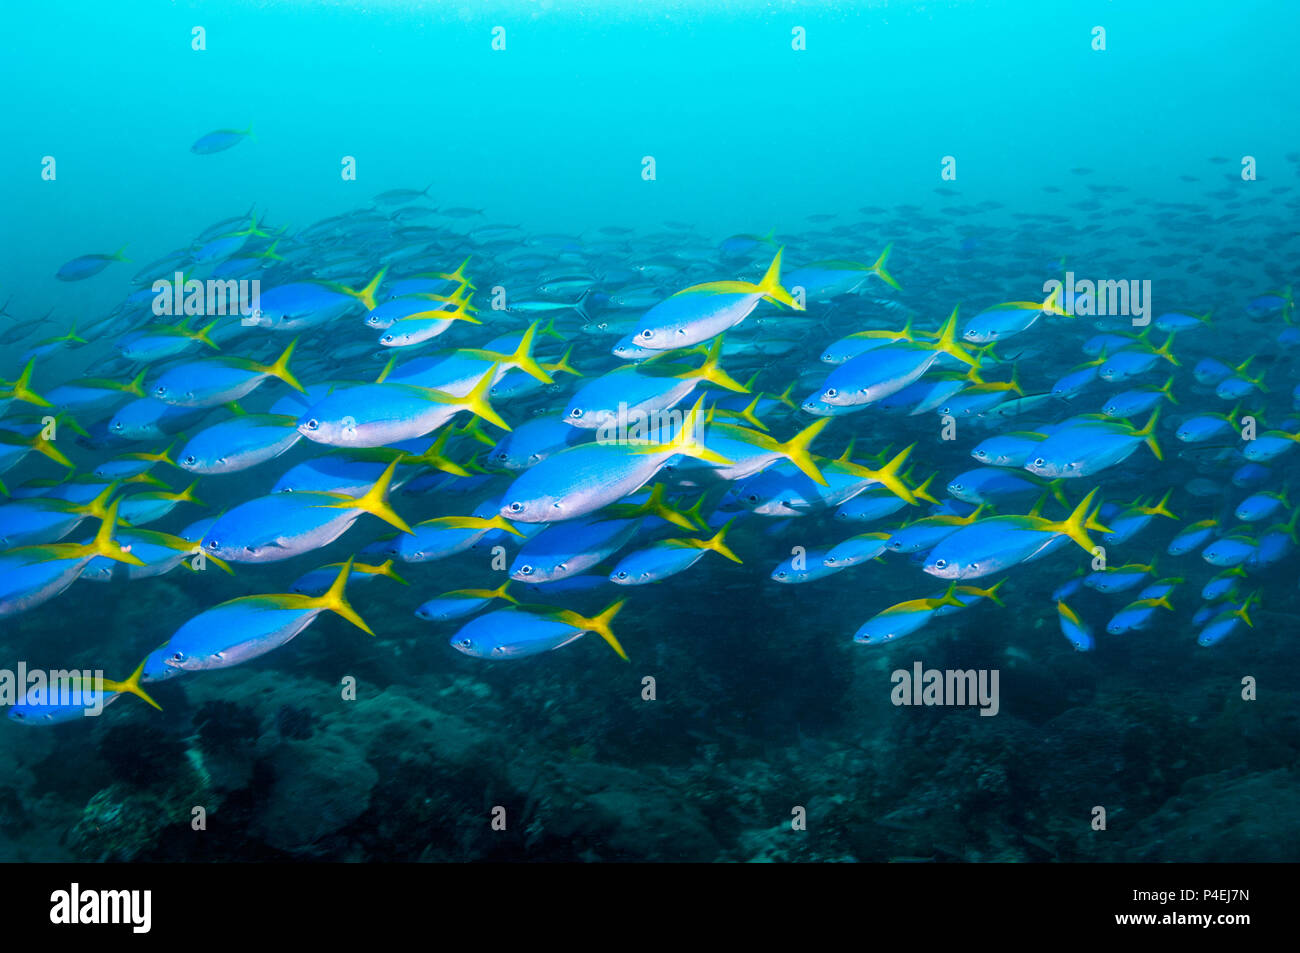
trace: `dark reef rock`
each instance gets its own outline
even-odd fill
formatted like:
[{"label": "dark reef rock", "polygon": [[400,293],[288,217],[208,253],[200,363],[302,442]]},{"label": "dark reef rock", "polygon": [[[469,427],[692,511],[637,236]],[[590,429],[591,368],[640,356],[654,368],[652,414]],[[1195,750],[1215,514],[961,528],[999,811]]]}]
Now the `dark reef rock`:
[{"label": "dark reef rock", "polygon": [[284,739],[291,740],[305,740],[311,737],[315,726],[315,717],[310,711],[295,706],[285,705],[280,708],[276,716],[276,726],[278,734]]},{"label": "dark reef rock", "polygon": [[1174,856],[1185,862],[1293,862],[1300,854],[1300,801],[1291,795],[1298,783],[1293,771],[1282,769],[1234,779],[1229,774],[1200,776],[1186,783],[1178,796],[1169,799],[1160,810],[1140,822],[1124,839],[1137,838],[1141,845],[1128,850],[1124,860],[1140,862],[1160,861]]},{"label": "dark reef rock", "polygon": [[204,751],[215,752],[231,751],[256,742],[261,733],[261,720],[254,710],[232,702],[218,700],[204,703],[193,718],[201,747]]}]

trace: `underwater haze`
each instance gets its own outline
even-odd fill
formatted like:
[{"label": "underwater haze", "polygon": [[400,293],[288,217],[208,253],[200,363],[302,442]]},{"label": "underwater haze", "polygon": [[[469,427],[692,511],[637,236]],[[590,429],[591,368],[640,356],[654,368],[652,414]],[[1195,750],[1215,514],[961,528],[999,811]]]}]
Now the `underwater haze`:
[{"label": "underwater haze", "polygon": [[1300,858],[1297,471],[1300,427],[1295,39],[1300,10],[1285,2],[591,0],[35,4],[10,14],[0,64],[7,96],[0,156],[0,706],[0,858],[12,861],[619,861],[938,862],[1293,861]]}]

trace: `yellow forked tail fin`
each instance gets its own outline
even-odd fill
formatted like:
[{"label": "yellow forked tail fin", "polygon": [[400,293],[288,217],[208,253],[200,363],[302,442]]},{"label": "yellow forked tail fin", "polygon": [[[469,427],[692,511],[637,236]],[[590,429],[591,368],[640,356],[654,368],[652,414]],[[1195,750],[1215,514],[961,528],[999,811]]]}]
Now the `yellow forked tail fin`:
[{"label": "yellow forked tail fin", "polygon": [[37,452],[62,465],[71,469],[75,468],[75,464],[56,448],[53,441],[45,438],[43,431],[36,433],[31,437],[18,442],[25,443]]},{"label": "yellow forked tail fin", "polygon": [[1153,353],[1162,357],[1175,366],[1181,366],[1180,362],[1172,353],[1171,348],[1175,335],[1172,331],[1159,348],[1154,349]]},{"label": "yellow forked tail fin", "polygon": [[738,517],[734,517],[718,530],[714,536],[707,540],[690,540],[685,542],[696,548],[713,551],[738,564],[744,563],[725,543],[725,536]]},{"label": "yellow forked tail fin", "polygon": [[373,310],[377,305],[376,294],[389,266],[384,266],[371,280],[364,288],[358,290],[339,285],[337,289],[356,299],[368,310]]},{"label": "yellow forked tail fin", "polygon": [[1008,581],[1004,578],[992,586],[986,589],[970,586],[958,586],[956,591],[969,595],[973,595],[988,599],[1000,606],[1005,607],[1005,603],[1001,600],[997,594],[998,590]]},{"label": "yellow forked tail fin", "polygon": [[194,493],[199,481],[196,479],[181,492],[173,495],[172,498],[177,502],[187,502],[202,506],[207,505],[203,501],[196,497]]},{"label": "yellow forked tail fin", "polygon": [[1134,432],[1132,436],[1144,437],[1146,444],[1150,449],[1157,460],[1163,461],[1163,454],[1155,435],[1155,429],[1160,413],[1160,407],[1156,406],[1143,429]]},{"label": "yellow forked tail fin", "polygon": [[1248,595],[1246,599],[1241,606],[1232,613],[1246,623],[1249,628],[1255,628],[1249,614],[1249,610],[1252,604],[1258,605],[1260,594],[1262,590],[1257,589]]},{"label": "yellow forked tail fin", "polygon": [[875,472],[875,478],[895,495],[911,504],[916,504],[918,498],[922,492],[921,488],[914,492],[902,481],[901,472],[903,466],[915,445],[913,443],[901,451],[887,463]]},{"label": "yellow forked tail fin", "polygon": [[409,586],[409,582],[394,570],[394,560],[390,558],[378,566],[365,564],[354,564],[353,568],[357,571],[365,574],[385,576],[404,586]]},{"label": "yellow forked tail fin", "polygon": [[583,630],[597,632],[624,661],[631,661],[610,628],[610,623],[622,608],[626,600],[619,600],[608,607],[600,614],[591,618],[585,617],[574,611],[565,609],[550,614],[552,618]]},{"label": "yellow forked tail fin", "polygon": [[210,334],[217,326],[219,322],[215,320],[197,331],[187,335],[193,339],[198,341],[216,350],[220,350],[220,346],[211,338]]},{"label": "yellow forked tail fin", "polygon": [[136,668],[125,681],[117,681],[104,679],[102,684],[105,691],[123,692],[132,694],[140,698],[157,710],[162,710],[160,705],[141,688],[141,680],[145,663],[143,659]]},{"label": "yellow forked tail fin", "polygon": [[1174,376],[1171,375],[1159,390],[1172,404],[1177,405],[1179,402],[1174,395],[1172,391],[1172,387],[1174,382]]},{"label": "yellow forked tail fin", "polygon": [[957,584],[955,581],[949,585],[947,590],[942,597],[932,600],[927,600],[930,604],[930,608],[935,609],[944,606],[954,606],[960,608],[965,608],[966,604],[956,595],[957,589]]},{"label": "yellow forked tail fin", "polygon": [[757,394],[744,409],[738,412],[738,416],[748,422],[754,427],[763,432],[769,432],[770,428],[760,419],[757,413],[757,409],[763,395]]},{"label": "yellow forked tail fin", "polygon": [[36,360],[32,358],[24,368],[18,380],[12,383],[9,388],[9,392],[7,396],[11,399],[32,404],[36,406],[48,407],[52,406],[49,401],[34,392],[30,388],[31,379]]},{"label": "yellow forked tail fin", "polygon": [[355,611],[346,599],[344,590],[353,566],[353,558],[349,557],[343,565],[331,586],[322,596],[309,600],[312,605],[338,614],[371,636],[376,635]]},{"label": "yellow forked tail fin", "polygon": [[[436,441],[420,455],[414,456],[408,455],[407,462],[413,465],[425,465],[456,476],[466,477],[470,475],[466,469],[453,461],[445,453],[447,443],[453,433],[452,427],[445,427]],[[478,418],[470,418],[470,420],[476,422]]]},{"label": "yellow forked tail fin", "polygon": [[493,364],[484,374],[469,393],[463,397],[457,397],[435,390],[428,391],[430,398],[438,402],[458,406],[506,431],[510,431],[511,427],[499,415],[489,402],[490,391],[496,379],[496,374],[500,364]]},{"label": "yellow forked tail fin", "polygon": [[729,465],[733,462],[705,446],[699,439],[703,421],[701,412],[704,398],[700,396],[684,420],[681,427],[672,439],[664,443],[650,443],[646,445],[633,447],[633,451],[640,454],[679,454],[719,465]]},{"label": "yellow forked tail fin", "polygon": [[957,342],[957,322],[960,305],[956,305],[940,332],[938,338],[933,345],[924,345],[945,353],[970,366],[978,366],[979,361]]},{"label": "yellow forked tail fin", "polygon": [[121,502],[120,498],[110,505],[105,512],[95,538],[88,547],[92,552],[116,561],[138,566],[145,566],[144,562],[124,548],[112,537],[117,521],[117,513]]},{"label": "yellow forked tail fin", "polygon": [[646,515],[653,515],[691,532],[698,528],[693,516],[698,518],[698,509],[704,498],[702,495],[692,510],[682,511],[673,507],[665,498],[665,483],[656,483],[651,488],[649,498],[638,504],[615,503],[605,509],[612,516],[631,518]]},{"label": "yellow forked tail fin", "polygon": [[499,529],[517,536],[524,536],[521,532],[503,516],[499,514],[489,518],[469,516],[453,516],[437,518],[437,523],[443,527],[455,529],[463,529],[484,530]]},{"label": "yellow forked tail fin", "polygon": [[143,387],[144,381],[150,369],[146,367],[140,371],[138,375],[129,382],[125,384],[118,385],[115,389],[119,389],[121,392],[131,394],[138,397],[145,397]]},{"label": "yellow forked tail fin", "polygon": [[295,338],[273,364],[259,368],[266,373],[280,380],[301,393],[306,393],[305,389],[289,369],[289,361],[299,340]]},{"label": "yellow forked tail fin", "polygon": [[779,446],[780,453],[817,484],[824,486],[829,485],[817,467],[810,452],[810,446],[823,429],[829,424],[832,418],[822,417]]},{"label": "yellow forked tail fin", "polygon": [[542,336],[551,337],[556,339],[563,343],[566,341],[565,336],[555,328],[555,318],[553,314],[542,327],[539,332]]},{"label": "yellow forked tail fin", "polygon": [[684,372],[675,376],[681,379],[701,378],[733,392],[742,393],[749,393],[749,388],[734,380],[719,364],[724,335],[719,335],[709,349],[704,362],[698,369]]},{"label": "yellow forked tail fin", "polygon": [[525,332],[513,353],[508,355],[493,351],[481,349],[465,349],[461,352],[490,360],[504,362],[507,367],[516,367],[543,383],[549,384],[554,383],[553,379],[537,361],[533,353],[533,345],[540,322],[535,320]]},{"label": "yellow forked tail fin", "polygon": [[[929,491],[931,485],[938,475],[937,471],[932,473],[916,486],[908,489],[912,496],[918,500],[922,500],[936,505],[940,502]],[[906,489],[906,482],[904,486]]]},{"label": "yellow forked tail fin", "polygon": [[1053,314],[1059,316],[1069,316],[1068,313],[1061,308],[1060,303],[1062,291],[1060,284],[1059,282],[1042,304],[1041,309],[1043,312]]},{"label": "yellow forked tail fin", "polygon": [[1179,520],[1172,512],[1168,510],[1167,505],[1173,493],[1172,487],[1167,490],[1162,498],[1152,507],[1146,508],[1143,512],[1149,515],[1158,515],[1167,517],[1175,520]]},{"label": "yellow forked tail fin", "polygon": [[93,499],[87,503],[77,507],[77,511],[97,519],[106,519],[108,512],[108,502],[121,484],[122,480],[115,480],[109,484]]},{"label": "yellow forked tail fin", "polygon": [[1078,505],[1066,520],[1047,524],[1051,530],[1067,536],[1090,554],[1096,549],[1096,545],[1088,535],[1088,529],[1100,532],[1110,532],[1094,522],[1089,511],[1098,491],[1095,487]]},{"label": "yellow forked tail fin", "polygon": [[582,373],[572,366],[571,361],[571,356],[574,348],[571,344],[565,351],[558,361],[551,363],[541,364],[542,368],[549,374],[566,373],[576,377],[584,377]]},{"label": "yellow forked tail fin", "polygon": [[888,285],[896,290],[902,291],[901,285],[897,281],[889,272],[884,269],[892,248],[892,241],[885,248],[869,270],[875,274]]},{"label": "yellow forked tail fin", "polygon": [[465,275],[465,270],[472,258],[466,257],[457,267],[452,273],[436,273],[436,277],[442,278],[446,280],[457,282],[474,291],[474,286]]},{"label": "yellow forked tail fin", "polygon": [[780,283],[780,273],[783,250],[783,245],[777,251],[770,265],[759,284],[758,288],[764,297],[797,310],[805,310],[804,306],[798,303]]},{"label": "yellow forked tail fin", "polygon": [[893,494],[911,505],[916,505],[918,497],[933,501],[927,491],[931,478],[915,490],[910,489],[903,480],[901,471],[916,444],[911,444],[878,469],[874,469],[847,462],[844,465],[852,474],[872,479],[884,486]]},{"label": "yellow forked tail fin", "polygon": [[330,507],[344,509],[359,509],[369,513],[383,520],[403,532],[414,535],[413,531],[409,526],[392,508],[388,501],[387,496],[397,466],[405,457],[399,456],[390,462],[381,475],[366,493],[358,497],[346,497],[338,502],[326,505]]}]

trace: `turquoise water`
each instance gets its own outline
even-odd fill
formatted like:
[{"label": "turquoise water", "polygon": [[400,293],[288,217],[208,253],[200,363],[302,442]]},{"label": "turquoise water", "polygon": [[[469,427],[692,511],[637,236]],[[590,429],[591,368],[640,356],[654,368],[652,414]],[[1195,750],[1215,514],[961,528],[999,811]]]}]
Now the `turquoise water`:
[{"label": "turquoise water", "polygon": [[[766,297],[722,338],[721,365],[761,397],[757,415],[781,442],[820,418],[801,404],[826,388],[826,348],[856,332],[937,331],[956,305],[964,323],[1000,302],[1042,302],[1049,279],[1148,280],[1156,329],[1146,341],[1109,340],[1107,353],[1166,345],[1162,314],[1202,315],[1129,380],[1095,381],[1070,401],[1049,395],[1066,373],[1098,356],[1094,334],[1136,335],[1130,318],[1048,314],[979,357],[984,381],[1015,382],[1037,405],[947,423],[917,392],[831,419],[813,447],[823,469],[854,441],[851,460],[875,468],[915,444],[902,476],[969,521],[973,509],[946,491],[984,438],[1013,431],[1052,432],[1124,391],[1172,383],[1155,428],[1163,461],[1146,449],[1064,485],[1040,512],[1059,522],[1095,487],[1103,524],[1170,493],[1169,510],[1106,555],[1176,587],[1141,629],[1110,636],[1105,625],[1141,591],[1066,595],[1096,639],[1082,652],[1061,635],[1057,588],[1094,565],[1075,543],[969,584],[1005,583],[995,604],[934,620],[896,645],[856,645],[853,633],[891,604],[943,595],[945,584],[902,553],[795,586],[769,578],[780,561],[930,513],[923,499],[867,524],[836,519],[841,499],[779,506],[793,490],[755,476],[722,480],[678,460],[652,476],[680,511],[704,500],[692,531],[649,520],[630,544],[580,574],[608,577],[623,556],[667,538],[707,539],[726,523],[741,566],[709,551],[687,571],[651,586],[515,592],[522,601],[593,615],[626,596],[615,630],[629,663],[593,635],[530,659],[473,659],[450,646],[461,624],[417,619],[417,606],[444,591],[501,585],[491,544],[515,560],[519,541],[500,532],[477,548],[428,564],[396,557],[401,577],[348,585],[373,640],[328,612],[300,637],[239,666],[167,679],[150,691],[162,712],[127,697],[90,723],[2,727],[10,757],[0,773],[0,856],[10,859],[655,860],[1295,860],[1295,555],[1285,540],[1215,599],[1201,590],[1225,566],[1167,549],[1177,533],[1205,519],[1257,546],[1292,520],[1295,458],[1282,453],[1242,476],[1244,441],[1228,428],[1197,444],[1176,434],[1197,413],[1256,417],[1259,431],[1299,432],[1290,285],[1296,278],[1296,10],[1289,3],[555,3],[254,3],[30,7],[9,15],[0,192],[5,224],[0,270],[0,378],[12,388],[30,361],[35,394],[90,376],[143,387],[56,420],[63,465],[37,452],[2,462],[13,499],[67,499],[71,481],[129,453],[173,453],[120,493],[182,492],[194,478],[175,462],[198,433],[235,416],[224,400],[173,429],[125,439],[112,422],[168,372],[218,355],[199,340],[144,358],[122,347],[161,322],[138,292],[180,270],[203,280],[229,258],[262,290],[311,281],[335,298],[278,327],[217,323],[219,353],[269,366],[296,336],[293,370],[310,400],[272,378],[238,400],[243,410],[305,420],[331,387],[373,381],[396,352],[399,366],[468,347],[510,353],[531,321],[554,322],[535,347],[545,368],[571,346],[576,375],[491,401],[507,423],[561,417],[582,386],[625,363],[610,351],[660,301],[703,281],[759,281],[781,247],[781,275],[804,275],[806,310]],[[304,572],[349,558],[380,565],[390,527],[366,514],[343,536],[282,561],[129,580],[101,560],[49,599],[0,618],[0,667],[93,668],[120,679],[188,621],[228,598],[289,591]],[[466,261],[479,318],[409,347],[382,347],[364,317],[396,281]],[[406,523],[499,510],[520,471],[501,470],[486,444],[456,432],[446,455],[487,472],[455,477],[413,468],[390,500]],[[267,494],[291,468],[339,451],[304,434],[288,452],[246,469],[213,474],[146,528],[206,543],[195,523]],[[999,714],[891,703],[891,675],[923,667],[1000,672]],[[0,441],[34,441],[49,410],[19,398],[4,405]],[[98,523],[21,537],[16,510],[0,511],[7,547],[88,540]],[[860,262],[855,281],[818,296],[808,264]],[[125,247],[124,258],[79,281],[55,277],[64,262]],[[711,385],[676,400],[734,414],[750,400]],[[1196,637],[1256,592],[1244,622],[1211,646]],[[976,361],[974,341],[924,372],[931,385]],[[1242,399],[1217,395],[1209,357],[1245,383]],[[238,250],[198,262],[200,248],[254,224]],[[252,129],[223,152],[191,151],[208,132]],[[997,515],[1030,514],[1034,493],[992,501]],[[1265,517],[1236,512],[1255,493],[1281,497]],[[896,290],[867,269],[887,247]],[[0,558],[20,596],[20,554]],[[677,352],[674,373],[696,368],[703,354]],[[346,294],[361,289],[385,267],[373,301]],[[191,830],[195,804],[211,813],[209,830]],[[418,382],[436,390],[456,383],[433,370]],[[494,806],[506,808],[506,831],[490,829]]]}]

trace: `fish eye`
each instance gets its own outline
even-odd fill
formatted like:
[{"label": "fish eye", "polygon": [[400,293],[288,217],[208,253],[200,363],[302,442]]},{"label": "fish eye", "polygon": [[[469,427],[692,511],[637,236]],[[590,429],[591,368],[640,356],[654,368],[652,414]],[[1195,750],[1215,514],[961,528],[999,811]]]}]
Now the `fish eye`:
[{"label": "fish eye", "polygon": [[320,425],[318,420],[314,418],[307,420],[306,425],[307,429],[314,431],[318,430]]},{"label": "fish eye", "polygon": [[785,571],[777,571],[777,578],[783,579],[786,578],[787,574]]},{"label": "fish eye", "polygon": [[394,337],[391,333],[384,335],[381,339],[381,343],[389,344],[393,342]]},{"label": "fish eye", "polygon": [[215,552],[219,549],[219,541],[215,539],[211,539],[206,542],[207,547]]},{"label": "fish eye", "polygon": [[1041,467],[1045,465],[1045,461],[1044,458],[1040,457],[1035,459],[1034,466]]},{"label": "fish eye", "polygon": [[836,397],[838,392],[836,388],[827,388],[824,393],[824,397],[828,398],[832,398]]},{"label": "fish eye", "polygon": [[570,416],[574,418],[582,418],[584,411],[580,408],[575,408],[570,412]]},{"label": "fish eye", "polygon": [[172,660],[179,661],[184,660],[185,656],[183,652],[178,651],[172,654]]},{"label": "fish eye", "polygon": [[508,508],[511,512],[516,513],[521,512],[524,508],[524,504],[520,502],[516,501],[509,504]]},{"label": "fish eye", "polygon": [[627,571],[620,571],[616,573],[617,578],[622,579],[627,579],[628,575]]},{"label": "fish eye", "polygon": [[465,648],[470,648],[473,644],[472,639],[467,638],[460,640],[459,645]]},{"label": "fish eye", "polygon": [[748,502],[753,503],[757,503],[759,500],[759,496],[756,494],[750,494],[747,498]]},{"label": "fish eye", "polygon": [[939,569],[944,569],[947,565],[947,561],[943,559],[939,559],[935,561],[934,566]]},{"label": "fish eye", "polygon": [[648,340],[653,337],[654,333],[653,329],[646,329],[641,332],[641,337]]},{"label": "fish eye", "polygon": [[160,396],[166,394],[166,387],[160,384],[155,389],[155,394]]},{"label": "fish eye", "polygon": [[525,576],[533,574],[533,567],[530,565],[526,565],[519,568],[519,573]]},{"label": "fish eye", "polygon": [[186,455],[184,462],[188,465],[193,465],[197,462],[195,455]]}]

